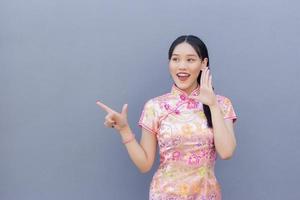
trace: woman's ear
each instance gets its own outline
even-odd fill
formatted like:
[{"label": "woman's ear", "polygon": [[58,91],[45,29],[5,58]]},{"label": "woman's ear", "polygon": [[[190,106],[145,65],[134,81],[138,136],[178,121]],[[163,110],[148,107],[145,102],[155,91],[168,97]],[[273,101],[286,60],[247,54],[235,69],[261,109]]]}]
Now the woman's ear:
[{"label": "woman's ear", "polygon": [[207,68],[208,58],[204,58],[204,60],[203,60],[205,64],[205,68],[206,66]]},{"label": "woman's ear", "polygon": [[208,58],[204,58],[202,62],[201,63],[202,66],[201,66],[203,70],[206,66],[207,68]]}]

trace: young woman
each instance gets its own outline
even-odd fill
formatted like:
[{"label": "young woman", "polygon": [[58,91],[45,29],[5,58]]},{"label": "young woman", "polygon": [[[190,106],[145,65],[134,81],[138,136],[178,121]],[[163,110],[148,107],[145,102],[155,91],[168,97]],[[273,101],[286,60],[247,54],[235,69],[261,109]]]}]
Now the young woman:
[{"label": "young woman", "polygon": [[206,46],[198,37],[191,35],[185,35],[177,38],[171,45],[169,51],[169,70],[174,82],[169,93],[151,99],[146,102],[142,113],[139,122],[140,127],[142,127],[142,136],[139,144],[131,130],[127,120],[127,103],[123,107],[121,113],[114,110],[97,100],[97,104],[107,112],[104,124],[108,127],[114,128],[119,132],[128,151],[130,157],[139,170],[144,173],[149,171],[154,163],[156,151],[156,145],[159,144],[160,164],[152,179],[149,195],[150,200],[221,200],[221,188],[214,174],[214,167],[217,155],[222,159],[228,159],[232,157],[236,147],[236,142],[233,124],[237,119],[233,106],[230,99],[224,96],[214,93],[212,85],[212,77],[209,71],[209,58]]}]

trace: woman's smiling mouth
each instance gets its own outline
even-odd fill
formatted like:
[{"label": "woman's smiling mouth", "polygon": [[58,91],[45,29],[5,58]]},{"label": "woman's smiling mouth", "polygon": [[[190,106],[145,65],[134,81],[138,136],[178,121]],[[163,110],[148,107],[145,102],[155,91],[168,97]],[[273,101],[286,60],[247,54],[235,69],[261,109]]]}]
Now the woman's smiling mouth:
[{"label": "woman's smiling mouth", "polygon": [[181,72],[176,74],[180,81],[186,81],[190,76],[190,74],[185,72]]}]

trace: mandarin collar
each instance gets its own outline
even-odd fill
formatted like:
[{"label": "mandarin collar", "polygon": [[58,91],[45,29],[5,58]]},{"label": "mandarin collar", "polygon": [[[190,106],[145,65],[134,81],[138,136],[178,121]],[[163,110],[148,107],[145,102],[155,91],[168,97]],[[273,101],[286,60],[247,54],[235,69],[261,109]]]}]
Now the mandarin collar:
[{"label": "mandarin collar", "polygon": [[189,97],[191,97],[199,95],[200,91],[200,86],[198,83],[197,86],[190,94],[189,96],[188,93],[179,88],[175,85],[175,84],[174,82],[171,89],[171,93],[176,96],[183,100],[184,100]]}]

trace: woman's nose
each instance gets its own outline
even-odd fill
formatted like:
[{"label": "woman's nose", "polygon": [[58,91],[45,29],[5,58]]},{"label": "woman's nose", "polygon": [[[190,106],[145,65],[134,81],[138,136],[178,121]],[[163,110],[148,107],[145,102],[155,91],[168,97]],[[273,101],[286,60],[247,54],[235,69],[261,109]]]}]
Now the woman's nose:
[{"label": "woman's nose", "polygon": [[187,67],[187,66],[186,62],[183,61],[179,63],[178,66],[179,69],[186,69]]}]

